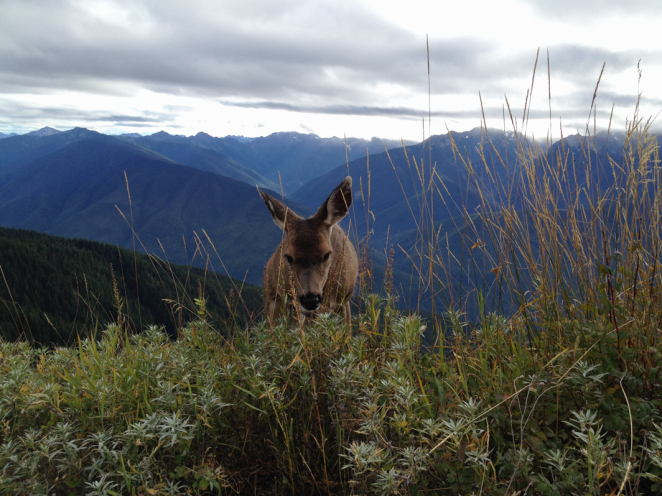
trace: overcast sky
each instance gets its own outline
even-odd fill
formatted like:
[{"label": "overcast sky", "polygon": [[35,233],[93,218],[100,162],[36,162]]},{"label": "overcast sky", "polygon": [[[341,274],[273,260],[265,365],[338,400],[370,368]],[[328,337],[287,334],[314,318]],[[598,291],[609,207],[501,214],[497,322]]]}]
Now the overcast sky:
[{"label": "overcast sky", "polygon": [[[432,134],[468,130],[481,125],[480,92],[488,126],[498,128],[513,128],[506,104],[506,96],[518,128],[523,128],[522,115],[539,47],[540,51],[527,130],[538,138],[548,135],[550,123],[547,52],[551,71],[551,130],[555,140],[562,121],[565,134],[585,129],[594,90],[602,67],[606,63],[597,96],[596,126],[606,127],[614,104],[612,128],[623,130],[626,118],[632,117],[637,96],[641,91],[641,115],[647,119],[662,110],[662,2],[645,0],[579,0],[346,1],[181,1],[159,0],[58,1],[0,0],[0,132],[25,132],[48,126],[63,130],[81,126],[112,134],[131,132],[148,134],[162,129],[175,134],[194,134],[262,136],[278,131],[313,132],[323,137],[334,136],[421,139],[430,108]],[[430,100],[425,35],[429,35],[430,61]]]}]

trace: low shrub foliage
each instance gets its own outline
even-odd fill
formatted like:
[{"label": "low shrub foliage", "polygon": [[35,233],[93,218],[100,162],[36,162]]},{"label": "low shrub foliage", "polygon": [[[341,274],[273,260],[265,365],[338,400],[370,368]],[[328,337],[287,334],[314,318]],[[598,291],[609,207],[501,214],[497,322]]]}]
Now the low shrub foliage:
[{"label": "low shrub foliage", "polygon": [[468,336],[458,315],[444,354],[422,352],[420,342],[426,326],[418,317],[399,315],[391,300],[374,297],[363,302],[368,310],[357,319],[358,333],[346,328],[337,317],[323,315],[305,329],[261,324],[227,342],[204,321],[191,322],[174,343],[157,327],[129,336],[114,324],[108,327],[99,341],[81,340],[77,348],[36,349],[23,342],[0,344],[0,490],[5,494],[218,494],[246,493],[417,494],[512,494],[526,490],[530,494],[646,494],[662,489],[662,427],[659,388],[648,388],[643,378],[603,359],[607,331],[593,338],[568,325],[563,332],[571,346],[553,350],[541,335],[528,344],[521,321],[490,315]]}]

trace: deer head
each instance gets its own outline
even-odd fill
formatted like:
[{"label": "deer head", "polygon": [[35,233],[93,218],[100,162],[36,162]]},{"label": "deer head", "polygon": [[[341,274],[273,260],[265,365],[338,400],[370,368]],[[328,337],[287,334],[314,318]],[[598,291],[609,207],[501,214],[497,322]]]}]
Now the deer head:
[{"label": "deer head", "polygon": [[[280,201],[258,189],[276,225],[284,231],[283,240],[277,252],[286,266],[293,276],[300,306],[305,315],[312,315],[320,306],[323,300],[323,291],[329,275],[329,270],[338,254],[334,252],[334,244],[332,240],[332,229],[347,213],[352,201],[351,187],[353,182],[348,175],[333,191],[311,218],[305,219],[296,214]],[[270,271],[271,259],[266,269]]]}]

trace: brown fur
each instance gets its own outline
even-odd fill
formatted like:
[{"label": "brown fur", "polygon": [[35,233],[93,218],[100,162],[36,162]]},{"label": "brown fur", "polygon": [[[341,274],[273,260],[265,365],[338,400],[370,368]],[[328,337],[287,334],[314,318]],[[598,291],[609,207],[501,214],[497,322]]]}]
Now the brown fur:
[{"label": "brown fur", "polygon": [[331,194],[315,215],[308,219],[304,219],[292,212],[281,202],[258,189],[276,224],[284,230],[283,240],[265,266],[264,283],[266,295],[265,308],[267,317],[271,323],[281,315],[291,319],[302,313],[308,318],[320,311],[342,312],[346,324],[351,325],[351,312],[349,302],[353,292],[358,272],[358,260],[354,247],[344,232],[337,224],[346,214],[351,203],[351,178],[347,177]]}]

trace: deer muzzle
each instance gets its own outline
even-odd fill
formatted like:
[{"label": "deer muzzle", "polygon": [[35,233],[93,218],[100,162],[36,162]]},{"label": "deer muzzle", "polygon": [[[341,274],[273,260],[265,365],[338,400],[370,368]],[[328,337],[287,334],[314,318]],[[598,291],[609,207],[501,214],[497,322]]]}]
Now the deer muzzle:
[{"label": "deer muzzle", "polygon": [[308,293],[308,294],[300,296],[299,301],[304,310],[312,312],[318,309],[321,304],[322,300],[322,295],[318,294]]}]

